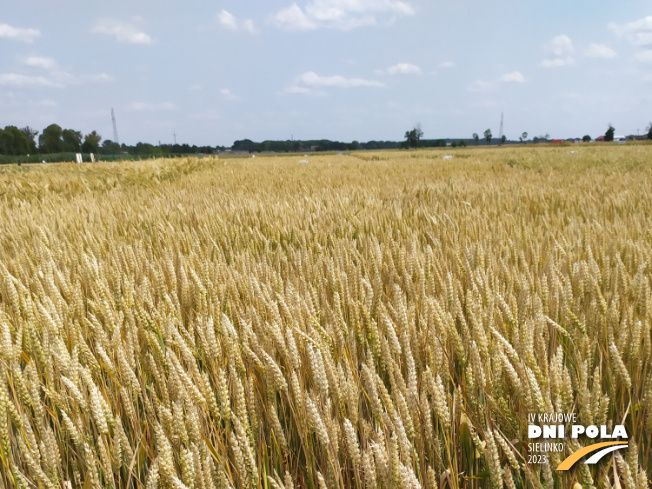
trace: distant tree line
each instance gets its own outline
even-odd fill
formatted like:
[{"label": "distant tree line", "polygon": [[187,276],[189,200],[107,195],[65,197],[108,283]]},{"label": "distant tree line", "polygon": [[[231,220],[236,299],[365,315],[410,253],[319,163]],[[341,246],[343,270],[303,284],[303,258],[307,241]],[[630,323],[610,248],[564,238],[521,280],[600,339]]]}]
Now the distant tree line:
[{"label": "distant tree line", "polygon": [[349,143],[327,140],[328,139],[314,140],[277,140],[279,141],[266,140],[262,142],[255,142],[249,139],[236,140],[230,148],[234,151],[257,152],[273,152],[277,153],[288,152],[327,151],[346,151],[368,149],[378,150],[383,149],[394,149],[399,148],[401,143],[389,141],[371,141],[362,143],[355,140]]},{"label": "distant tree line", "polygon": [[87,153],[145,155],[182,154],[212,153],[226,148],[222,146],[200,146],[184,144],[168,144],[156,146],[148,143],[139,142],[134,146],[116,143],[110,140],[102,141],[101,135],[94,130],[85,135],[80,131],[72,129],[65,129],[56,124],[51,124],[42,131],[39,136],[39,131],[27,126],[20,128],[10,125],[0,129],[0,155],[18,155],[41,154],[72,153],[80,152]]},{"label": "distant tree line", "polygon": [[186,143],[182,144],[171,144],[153,145],[149,143],[138,142],[136,145],[119,144],[110,140],[105,140],[101,146],[100,153],[113,155],[121,154],[125,154],[147,156],[161,156],[173,154],[211,154],[217,151],[227,149],[222,146],[210,147],[212,146],[204,146],[190,145]]},{"label": "distant tree line", "polygon": [[[40,132],[28,126],[20,128],[10,125],[0,129],[0,155],[18,155],[41,154],[72,153],[78,152],[111,155],[160,156],[180,154],[210,154],[228,150],[225,146],[200,146],[185,144],[162,144],[156,145],[140,142],[135,145],[120,144],[110,140],[105,140],[94,130],[85,135],[75,129],[65,129],[56,124],[51,124]],[[443,147],[448,146],[467,146],[467,144],[491,144],[493,137],[491,130],[487,129],[483,134],[484,138],[474,132],[471,139],[423,139],[423,132],[418,125],[405,133],[403,141],[378,141],[374,140],[366,142],[353,141],[349,143],[324,139],[316,140],[267,140],[260,142],[255,142],[249,139],[236,140],[229,149],[235,152],[271,152],[276,153],[322,151],[382,150],[386,149]],[[610,123],[603,140],[608,141],[613,140],[615,130]],[[546,135],[532,138],[534,143],[548,141],[550,136]],[[652,122],[646,130],[648,139],[652,139]],[[523,132],[519,139],[525,143],[529,133]],[[501,145],[507,141],[504,135],[500,140]],[[591,141],[590,136],[586,135],[582,140]]]},{"label": "distant tree line", "polygon": [[56,124],[52,124],[43,130],[37,140],[38,131],[28,126],[21,128],[9,125],[0,130],[0,154],[9,155],[46,154],[53,153],[74,152],[97,153],[100,147],[101,136],[94,130],[84,136],[82,132],[71,129],[64,129]]}]

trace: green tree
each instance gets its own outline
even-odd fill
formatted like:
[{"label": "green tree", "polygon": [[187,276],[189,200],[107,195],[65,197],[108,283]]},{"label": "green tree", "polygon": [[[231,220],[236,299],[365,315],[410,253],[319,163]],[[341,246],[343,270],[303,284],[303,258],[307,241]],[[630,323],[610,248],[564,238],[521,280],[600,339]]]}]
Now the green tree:
[{"label": "green tree", "polygon": [[58,153],[63,151],[62,128],[56,124],[52,124],[44,129],[39,137],[39,147],[41,153]]},{"label": "green tree", "polygon": [[609,127],[604,136],[604,141],[608,142],[612,142],[614,138],[615,128],[610,124],[609,123]]},{"label": "green tree", "polygon": [[32,129],[29,125],[19,129],[27,138],[29,143],[30,153],[36,153],[37,151],[36,137],[39,131]]},{"label": "green tree", "polygon": [[650,140],[652,140],[652,121],[648,127],[647,139]]},{"label": "green tree", "polygon": [[6,126],[0,133],[0,153],[10,155],[22,155],[30,153],[30,147],[28,138],[22,131],[15,126]]},{"label": "green tree", "polygon": [[121,150],[120,145],[116,143],[111,140],[105,140],[102,144],[102,152],[106,154],[115,154],[121,152]]},{"label": "green tree", "polygon": [[[242,140],[238,140],[233,143],[232,148],[235,151],[245,151],[250,152],[256,151],[256,143],[249,139]],[[291,149],[296,151],[298,148],[298,143],[297,146]]]},{"label": "green tree", "polygon": [[88,134],[84,137],[84,141],[82,145],[82,151],[86,153],[98,153],[100,145],[101,137],[94,129],[92,132]]},{"label": "green tree", "polygon": [[406,131],[405,136],[406,142],[406,146],[412,148],[416,148],[419,146],[419,142],[422,136],[423,136],[423,132],[418,125],[409,131]]},{"label": "green tree", "polygon": [[82,138],[82,132],[70,129],[66,129],[62,131],[62,136],[64,151],[75,152],[81,150]]},{"label": "green tree", "polygon": [[523,132],[521,136],[520,137],[520,141],[523,143],[527,140],[528,136],[528,132]]},{"label": "green tree", "polygon": [[583,142],[590,142],[592,138],[591,137],[590,135],[584,135],[582,139]]},{"label": "green tree", "polygon": [[484,132],[484,137],[487,143],[487,144],[491,144],[492,137],[492,133],[490,129],[486,129]]},{"label": "green tree", "polygon": [[477,146],[479,143],[479,135],[477,133],[473,133],[473,135],[472,136],[475,143]]},{"label": "green tree", "polygon": [[507,136],[503,135],[501,137],[501,145],[505,143],[507,138],[505,137]]}]

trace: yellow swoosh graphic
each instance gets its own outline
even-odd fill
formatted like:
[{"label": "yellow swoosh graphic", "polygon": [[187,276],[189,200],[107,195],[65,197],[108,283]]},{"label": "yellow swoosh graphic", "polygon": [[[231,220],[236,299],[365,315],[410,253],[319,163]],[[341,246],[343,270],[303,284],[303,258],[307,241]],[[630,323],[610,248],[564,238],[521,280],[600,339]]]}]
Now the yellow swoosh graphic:
[{"label": "yellow swoosh graphic", "polygon": [[578,450],[569,456],[557,467],[556,471],[564,471],[568,470],[581,458],[588,454],[596,451],[602,448],[615,445],[623,445],[623,447],[627,446],[627,442],[618,441],[616,442],[603,442],[595,444],[590,445],[582,448]]}]

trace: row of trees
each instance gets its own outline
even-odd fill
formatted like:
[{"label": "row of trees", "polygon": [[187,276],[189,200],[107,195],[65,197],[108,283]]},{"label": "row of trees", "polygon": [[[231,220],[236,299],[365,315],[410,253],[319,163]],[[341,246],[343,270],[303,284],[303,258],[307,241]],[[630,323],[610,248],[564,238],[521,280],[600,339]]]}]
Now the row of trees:
[{"label": "row of trees", "polygon": [[[483,134],[484,136],[484,140],[487,142],[485,143],[490,145],[493,139],[493,135],[491,129],[486,129]],[[478,134],[477,133],[473,133],[472,137],[474,141],[475,144],[478,145],[480,140],[480,138]],[[500,139],[500,144],[504,144],[505,143],[507,139],[505,135],[502,135]],[[527,137],[527,133],[523,133],[525,137]]]},{"label": "row of trees", "polygon": [[16,155],[21,154],[28,154],[36,152],[36,144],[34,140],[35,135],[33,130],[28,126],[19,129],[15,126],[6,126],[4,129],[0,128],[0,154]]},{"label": "row of trees", "polygon": [[133,146],[117,143],[110,140],[102,141],[102,137],[94,130],[85,135],[80,131],[72,129],[65,129],[56,124],[51,124],[40,132],[28,126],[21,128],[14,126],[7,126],[3,129],[0,128],[0,155],[19,155],[69,153],[77,152],[90,153],[117,154],[148,155],[152,156],[170,154],[186,154],[209,153],[226,149],[222,146],[212,147],[183,144],[163,145],[156,146],[148,143],[140,142]]},{"label": "row of trees", "polygon": [[[79,131],[63,128],[56,124],[51,124],[43,130],[39,137],[39,132],[28,126],[21,128],[10,126],[0,129],[0,154],[12,155],[42,154],[72,152],[144,155],[153,156],[171,154],[192,154],[203,153],[208,154],[225,150],[225,146],[200,146],[184,144],[163,144],[155,145],[140,142],[133,146],[117,143],[107,139],[100,145],[102,138],[95,130],[85,135]],[[372,150],[447,146],[447,139],[424,140],[422,128],[418,125],[405,133],[403,142],[385,141],[371,141],[362,143],[354,140],[350,143],[326,140],[295,140],[275,141],[267,140],[259,143],[246,139],[235,141],[231,147],[232,151],[263,152],[343,151],[367,149]],[[613,141],[615,130],[610,123],[604,137],[604,141]],[[484,144],[491,144],[494,137],[490,128],[483,132]],[[454,146],[466,146],[467,140],[451,141]],[[472,139],[476,145],[480,144],[480,136],[473,132]],[[549,140],[549,134],[535,138],[534,142]],[[521,142],[527,141],[529,133],[523,132],[519,138]],[[652,140],[652,123],[647,128],[647,138]],[[507,138],[503,135],[499,144],[504,144]],[[591,137],[587,135],[581,138],[585,141],[590,141]]]},{"label": "row of trees", "polygon": [[266,140],[262,142],[255,142],[249,139],[235,141],[231,148],[234,151],[259,152],[292,152],[315,151],[346,151],[366,149],[376,150],[381,149],[395,149],[400,147],[400,143],[389,141],[371,141],[363,143],[354,140],[348,143],[323,139],[319,140],[282,140],[278,141]]},{"label": "row of trees", "polygon": [[72,129],[64,129],[55,123],[44,129],[38,139],[38,145],[36,137],[40,132],[28,126],[21,128],[14,126],[7,126],[0,130],[0,154],[9,155],[21,155],[41,153],[46,154],[51,153],[74,152],[97,153],[100,147],[101,136],[95,131],[85,135]]},{"label": "row of trees", "polygon": [[134,145],[119,144],[111,140],[106,140],[102,143],[100,152],[103,154],[126,154],[148,156],[162,156],[172,154],[196,154],[200,153],[209,154],[226,148],[222,146],[213,147],[209,146],[200,146],[184,144],[165,144],[156,146],[148,143],[140,142]]},{"label": "row of trees", "polygon": [[[446,147],[448,144],[448,140],[444,139],[434,139],[426,140],[422,139],[423,133],[419,125],[418,125],[411,130],[405,132],[405,141],[402,142],[400,147],[404,149],[413,148],[442,147]],[[466,140],[453,140],[449,143],[454,147],[460,146],[463,147],[467,146]]]}]

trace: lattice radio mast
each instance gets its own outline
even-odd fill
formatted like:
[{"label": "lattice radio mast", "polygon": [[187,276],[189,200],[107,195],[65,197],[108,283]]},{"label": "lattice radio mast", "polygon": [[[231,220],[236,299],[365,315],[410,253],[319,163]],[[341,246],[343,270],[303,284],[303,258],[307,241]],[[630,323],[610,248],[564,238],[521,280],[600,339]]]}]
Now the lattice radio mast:
[{"label": "lattice radio mast", "polygon": [[502,145],[503,132],[504,126],[504,115],[502,111],[501,113],[501,118],[499,134],[499,139]]},{"label": "lattice radio mast", "polygon": [[111,112],[112,121],[113,129],[113,134],[114,142],[119,145],[118,133],[117,128],[116,118],[115,117],[114,110],[112,107]]}]

